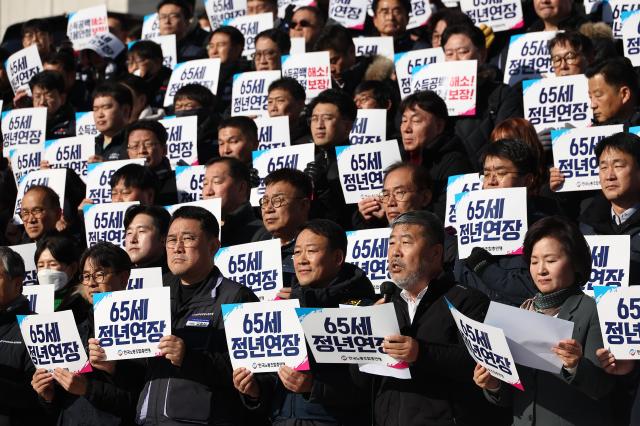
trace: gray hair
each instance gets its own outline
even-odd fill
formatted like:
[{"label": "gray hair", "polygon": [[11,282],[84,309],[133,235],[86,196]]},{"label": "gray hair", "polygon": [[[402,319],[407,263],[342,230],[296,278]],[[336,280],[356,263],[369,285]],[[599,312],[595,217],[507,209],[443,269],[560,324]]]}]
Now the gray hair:
[{"label": "gray hair", "polygon": [[423,229],[423,234],[430,244],[444,244],[444,227],[441,219],[431,212],[423,210],[417,210],[413,211],[409,211],[399,215],[391,222],[390,227],[393,228],[398,225],[420,225]]},{"label": "gray hair", "polygon": [[10,278],[14,278],[18,277],[25,278],[25,266],[24,261],[20,255],[16,252],[8,247],[4,246],[0,246],[0,260],[2,267],[7,274]]}]

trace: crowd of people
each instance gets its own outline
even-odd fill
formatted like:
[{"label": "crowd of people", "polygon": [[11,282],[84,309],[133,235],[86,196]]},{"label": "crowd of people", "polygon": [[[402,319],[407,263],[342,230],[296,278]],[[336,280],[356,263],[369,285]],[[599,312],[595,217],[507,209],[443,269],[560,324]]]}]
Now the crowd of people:
[{"label": "crowd of people", "polygon": [[[640,138],[628,130],[640,123],[640,81],[636,70],[597,9],[586,11],[582,2],[571,0],[523,0],[525,27],[500,33],[474,22],[457,7],[446,7],[438,0],[425,2],[431,12],[427,25],[407,30],[412,4],[407,0],[374,0],[363,30],[347,29],[328,18],[328,1],[288,8],[280,17],[276,0],[247,0],[247,14],[273,13],[274,28],[258,33],[252,58],[243,57],[246,38],[235,26],[210,27],[207,17],[186,0],[161,0],[156,7],[160,35],[176,35],[178,63],[207,57],[221,59],[217,91],[192,83],[179,88],[170,107],[163,104],[172,70],[164,65],[161,46],[150,40],[137,41],[115,58],[105,58],[91,50],[76,51],[41,18],[22,24],[22,47],[36,45],[44,68],[29,81],[30,91],[13,92],[4,65],[11,52],[0,47],[0,96],[3,111],[32,107],[47,108],[46,139],[76,136],[76,112],[92,111],[98,133],[90,163],[143,158],[144,165],[126,164],[109,179],[112,203],[138,201],[124,214],[124,248],[107,241],[87,244],[82,208],[92,203],[78,174],[67,168],[64,198],[48,185],[33,185],[20,195],[19,226],[14,219],[17,185],[6,151],[0,163],[0,425],[61,425],[176,424],[320,426],[341,425],[640,425],[639,371],[634,360],[617,360],[603,342],[595,301],[581,290],[591,275],[592,255],[584,235],[630,235],[630,285],[640,276]],[[302,307],[393,304],[401,333],[386,337],[382,347],[389,356],[410,365],[410,380],[369,374],[352,365],[316,363],[311,354],[309,372],[282,366],[277,373],[256,373],[231,366],[221,309],[222,304],[259,302],[252,289],[224,277],[213,260],[219,248],[274,239],[280,241],[283,285],[278,299],[297,299]],[[522,86],[502,83],[510,35],[538,31],[555,31],[547,46],[555,76],[585,75],[594,126],[622,124],[624,131],[604,138],[595,145],[600,190],[561,192],[566,177],[553,163],[551,128],[540,132],[524,118]],[[563,365],[557,374],[518,365],[523,391],[498,380],[468,354],[445,299],[466,316],[482,323],[491,301],[574,322],[572,339],[561,340],[551,349]],[[279,70],[296,37],[303,38],[306,52],[329,51],[332,87],[309,100],[304,86],[294,78],[283,76],[268,86],[267,115],[288,118],[291,145],[314,144],[314,160],[298,169],[280,167],[261,179],[251,161],[260,139],[254,117],[231,116],[231,91],[236,73]],[[93,298],[96,293],[124,290],[132,269],[160,267],[171,296],[171,335],[161,338],[156,357],[109,362],[94,333]],[[479,246],[464,260],[458,254],[456,229],[445,225],[448,177],[478,172],[482,189],[526,188],[527,231],[522,255],[494,255]],[[477,60],[476,112],[469,116],[451,116],[445,100],[432,90],[401,96],[393,62],[383,56],[357,57],[353,39],[363,35],[393,37],[394,53],[441,47],[446,61]],[[93,370],[89,373],[36,369],[23,342],[15,315],[33,314],[22,292],[26,264],[35,262],[38,284],[55,286],[55,311],[71,310]],[[359,109],[386,109],[386,139],[396,140],[403,159],[385,169],[380,194],[347,205],[341,184],[335,147],[346,146]],[[202,207],[185,204],[170,214],[163,206],[179,204],[175,171],[167,156],[168,131],[158,120],[171,115],[197,117],[197,160],[204,168],[201,199],[221,199],[221,219]],[[367,272],[348,262],[347,231],[383,228],[388,235],[388,275],[395,285],[392,294],[377,295]],[[141,39],[140,29],[109,13],[109,31],[124,42]],[[35,242],[34,259],[24,259],[11,247]],[[257,208],[250,203],[251,190],[262,183],[265,189]]]}]

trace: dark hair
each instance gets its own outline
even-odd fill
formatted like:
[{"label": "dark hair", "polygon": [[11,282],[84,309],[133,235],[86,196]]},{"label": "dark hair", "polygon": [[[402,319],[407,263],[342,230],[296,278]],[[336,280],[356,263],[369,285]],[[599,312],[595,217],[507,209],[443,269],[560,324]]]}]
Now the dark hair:
[{"label": "dark hair", "polygon": [[268,93],[270,93],[274,90],[278,89],[286,91],[296,100],[302,102],[306,101],[306,93],[304,88],[296,79],[289,77],[284,77],[274,81],[269,85],[268,89]]},{"label": "dark hair", "polygon": [[251,176],[249,168],[245,163],[234,157],[216,157],[216,158],[209,159],[205,165],[205,169],[214,164],[221,163],[226,163],[229,169],[229,174],[233,179],[246,182],[250,191],[251,183]]},{"label": "dark hair", "polygon": [[338,24],[325,27],[315,44],[314,51],[324,51],[333,50],[340,55],[346,55],[352,50],[355,56],[355,47],[351,35],[347,29],[341,25]]},{"label": "dark hair", "polygon": [[420,91],[410,95],[403,100],[400,105],[400,113],[402,114],[407,109],[411,109],[418,107],[423,110],[432,114],[436,117],[441,119],[448,123],[450,122],[449,118],[447,105],[444,101],[436,92],[430,91]]},{"label": "dark hair", "polygon": [[632,133],[620,132],[601,139],[596,145],[594,150],[596,157],[599,161],[602,154],[606,149],[613,149],[624,152],[634,158],[637,166],[640,167],[640,137]]},{"label": "dark hair", "polygon": [[40,87],[48,91],[56,90],[61,94],[65,94],[65,82],[63,76],[58,72],[49,70],[45,70],[40,72],[33,76],[29,82],[29,86],[32,91],[36,87]]},{"label": "dark hair", "polygon": [[128,254],[120,247],[110,242],[105,241],[101,241],[96,244],[88,248],[81,256],[79,264],[79,269],[82,273],[87,260],[91,259],[93,263],[102,268],[107,268],[111,269],[115,272],[131,271],[132,264]]},{"label": "dark hair", "polygon": [[249,139],[249,141],[256,142],[258,141],[258,130],[255,121],[245,116],[231,116],[233,117],[223,118],[218,126],[218,131],[224,128],[231,127],[239,129],[243,134],[243,135]]},{"label": "dark hair", "polygon": [[428,190],[432,190],[433,188],[432,180],[427,170],[422,166],[406,162],[398,161],[387,167],[384,171],[384,181],[390,173],[402,169],[408,169],[411,173],[411,179],[413,183],[419,191]]},{"label": "dark hair", "polygon": [[36,248],[34,255],[34,262],[37,263],[43,251],[48,249],[57,261],[66,265],[70,265],[77,261],[80,254],[77,248],[78,244],[71,236],[64,234],[52,234],[54,235],[49,235],[37,241]]},{"label": "dark hair", "polygon": [[430,40],[436,27],[441,20],[445,22],[447,27],[460,24],[469,25],[473,26],[474,24],[470,17],[458,9],[453,9],[445,8],[437,11],[430,16],[426,27],[426,31]]},{"label": "dark hair", "polygon": [[149,167],[136,164],[127,164],[114,172],[110,179],[110,187],[113,188],[122,180],[124,185],[128,187],[138,188],[142,190],[151,189],[155,192],[157,191],[157,177],[153,171]]},{"label": "dark hair", "polygon": [[314,6],[303,6],[301,7],[295,8],[295,9],[292,15],[299,11],[308,11],[314,14],[320,26],[323,27],[326,21],[325,16],[319,8]]},{"label": "dark hair", "polygon": [[20,254],[19,254],[7,246],[0,246],[0,264],[10,278],[18,278],[16,277],[25,278],[25,264]]},{"label": "dark hair", "polygon": [[548,47],[549,53],[557,45],[568,45],[575,49],[577,53],[581,53],[590,60],[593,56],[594,52],[593,44],[590,38],[577,31],[566,31],[562,32],[558,32],[548,43]]},{"label": "dark hair", "polygon": [[231,44],[235,46],[239,46],[243,48],[245,43],[245,39],[243,35],[237,28],[230,26],[223,25],[212,31],[207,39],[207,44],[211,40],[214,35],[220,33],[229,36]]},{"label": "dark hair", "polygon": [[51,34],[50,28],[46,20],[37,18],[26,21],[22,24],[21,31],[22,38],[28,32],[32,32],[37,31],[44,32],[48,34]]},{"label": "dark hair", "polygon": [[407,225],[420,225],[423,229],[423,234],[431,245],[438,244],[444,244],[444,227],[441,219],[439,218],[433,213],[423,210],[416,210],[403,213],[399,215],[391,222],[390,227],[393,228],[398,225],[406,224]]},{"label": "dark hair", "polygon": [[450,37],[454,35],[463,35],[468,37],[476,48],[482,51],[486,51],[485,38],[483,32],[479,28],[475,26],[471,26],[464,24],[456,24],[458,25],[447,26],[441,37],[441,45],[443,48]]},{"label": "dark hair", "polygon": [[136,54],[139,58],[148,60],[163,61],[163,55],[162,50],[160,45],[150,40],[142,40],[134,43],[129,49],[128,54],[131,55]]},{"label": "dark hair", "polygon": [[171,216],[167,210],[160,206],[152,205],[148,206],[144,205],[133,205],[126,210],[123,223],[126,230],[137,215],[142,214],[150,216],[153,220],[154,225],[162,236],[166,236],[169,226],[171,220]]},{"label": "dark hair", "polygon": [[219,230],[219,225],[217,220],[213,214],[204,208],[196,206],[184,206],[177,209],[173,214],[169,226],[177,219],[179,218],[196,220],[200,222],[200,229],[210,237],[218,238]]},{"label": "dark hair", "polygon": [[327,238],[329,247],[332,250],[341,250],[346,256],[347,250],[347,237],[343,228],[336,223],[327,219],[320,218],[307,221],[299,230],[298,235],[304,230],[308,230],[315,234]]},{"label": "dark hair", "polygon": [[161,0],[157,6],[156,11],[159,12],[160,8],[167,4],[171,4],[180,7],[184,16],[187,21],[191,19],[193,12],[191,5],[187,1],[183,0]]},{"label": "dark hair", "polygon": [[60,208],[60,198],[58,194],[51,188],[47,186],[43,185],[35,185],[30,187],[24,194],[26,197],[26,194],[32,191],[38,191],[44,194],[44,200],[47,205],[51,208]]},{"label": "dark hair", "polygon": [[353,98],[343,91],[336,89],[327,89],[316,96],[309,104],[307,109],[311,115],[318,104],[330,104],[335,105],[338,109],[342,119],[345,119],[351,121],[355,121],[357,114],[357,108],[353,99]]},{"label": "dark hair", "polygon": [[144,79],[138,76],[131,74],[126,74],[118,80],[118,83],[122,84],[128,89],[133,92],[132,97],[136,97],[144,95],[147,101],[145,105],[149,105],[149,100],[153,97],[148,84]]},{"label": "dark hair", "polygon": [[502,139],[491,143],[487,144],[484,152],[481,157],[481,162],[483,165],[487,157],[496,157],[509,160],[514,164],[518,171],[518,175],[524,175],[530,173],[535,176],[538,172],[538,164],[534,153],[530,146],[523,141],[512,139]]},{"label": "dark hair", "polygon": [[54,65],[61,66],[65,72],[69,73],[74,72],[75,74],[75,60],[73,55],[73,51],[66,49],[62,49],[58,51],[52,51],[46,56],[42,60],[43,64],[47,63]]},{"label": "dark hair", "polygon": [[628,86],[632,94],[633,98],[637,99],[639,91],[638,77],[635,72],[633,66],[628,58],[624,57],[616,57],[594,64],[586,70],[585,74],[587,78],[591,78],[597,74],[601,74],[606,83],[617,88],[624,86]]},{"label": "dark hair", "polygon": [[288,183],[292,186],[305,197],[311,198],[313,189],[312,182],[308,175],[299,170],[290,168],[281,168],[283,169],[278,169],[268,174],[264,181],[265,187],[280,182],[284,182]]},{"label": "dark hair", "polygon": [[120,84],[112,82],[106,82],[101,84],[94,90],[92,99],[100,97],[112,97],[120,106],[127,105],[131,107],[133,105],[133,101],[131,91],[126,87]]},{"label": "dark hair", "polygon": [[174,97],[174,105],[177,100],[185,99],[189,99],[197,102],[204,108],[211,108],[215,107],[216,103],[216,97],[210,90],[203,86],[198,84],[187,84],[179,89],[176,93]]},{"label": "dark hair", "polygon": [[[408,15],[410,14],[412,9],[411,6],[410,0],[399,0],[400,3],[403,7]],[[380,1],[381,0],[373,0],[371,6],[371,7],[374,14],[374,17],[377,12],[378,5]]]},{"label": "dark hair", "polygon": [[574,269],[576,284],[581,285],[587,282],[590,276],[592,260],[591,251],[583,235],[575,224],[566,218],[559,216],[549,216],[536,221],[528,230],[525,236],[523,255],[527,263],[530,264],[532,252],[533,248],[537,242],[546,237],[552,238],[558,241],[562,246]]},{"label": "dark hair", "polygon": [[386,105],[391,101],[392,105],[392,109],[395,102],[391,87],[383,81],[375,80],[366,80],[359,83],[354,90],[354,97],[359,94],[367,91],[371,91],[373,97],[380,108],[386,109]]},{"label": "dark hair", "polygon": [[125,141],[128,141],[130,135],[133,131],[138,130],[146,130],[152,132],[156,137],[161,145],[165,146],[167,142],[168,136],[166,129],[162,124],[157,121],[153,120],[139,120],[129,125],[126,129],[126,136]]},{"label": "dark hair", "polygon": [[291,46],[291,43],[289,35],[282,31],[278,29],[269,29],[261,32],[256,35],[254,43],[257,43],[258,39],[263,38],[267,38],[274,42],[277,45],[281,55],[289,54]]}]

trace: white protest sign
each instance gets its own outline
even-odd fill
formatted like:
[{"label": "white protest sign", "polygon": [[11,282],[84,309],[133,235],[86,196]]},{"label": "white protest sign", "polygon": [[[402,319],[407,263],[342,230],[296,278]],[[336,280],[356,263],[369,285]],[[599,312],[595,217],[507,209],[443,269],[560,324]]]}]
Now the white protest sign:
[{"label": "white protest sign", "polygon": [[39,170],[41,161],[42,149],[40,145],[36,145],[32,146],[27,146],[15,148],[9,151],[9,156],[11,167],[16,182],[20,182],[23,177],[32,171]]},{"label": "white protest sign", "polygon": [[198,119],[197,115],[181,117],[170,116],[158,121],[164,126],[168,133],[167,146],[167,157],[173,167],[181,162],[191,165],[197,165],[198,161],[197,154],[197,141]]},{"label": "white protest sign", "polygon": [[253,303],[231,304],[223,304],[221,308],[224,322],[227,345],[233,369],[246,368],[254,373],[277,372],[281,366],[286,365],[298,371],[309,370],[309,363],[303,331],[295,311],[299,306],[298,299]]},{"label": "white protest sign", "polygon": [[[204,200],[204,199],[176,204],[163,207],[172,215],[179,208],[185,206],[194,206],[203,208],[213,214],[217,221],[219,225],[222,223],[221,212],[221,198],[218,197],[214,198]],[[220,231],[218,237],[220,240]]]},{"label": "white protest sign", "polygon": [[391,165],[402,160],[397,140],[367,144],[340,146],[335,147],[341,184],[346,204],[354,204],[367,197],[378,195],[383,187],[383,178],[384,170]]},{"label": "white protest sign", "polygon": [[440,48],[432,48],[409,51],[411,52],[396,53],[394,57],[394,64],[401,97],[404,98],[412,93],[412,75],[414,70],[426,65],[444,61],[444,51]]},{"label": "white protest sign", "polygon": [[557,192],[600,190],[599,171],[598,162],[594,152],[595,147],[599,141],[608,136],[624,131],[623,125],[611,125],[607,126],[600,126],[555,130],[551,131],[554,165],[564,175],[565,180],[561,188]]},{"label": "white protest sign", "polygon": [[306,45],[304,37],[292,37],[291,40],[291,46],[290,53],[291,55],[302,54],[306,52]]},{"label": "white protest sign", "polygon": [[550,349],[557,345],[560,340],[572,338],[574,323],[570,321],[547,315],[491,301],[484,323],[501,329],[507,338],[508,344],[516,363],[532,368],[559,374],[563,364],[560,358]]},{"label": "white protest sign", "polygon": [[314,161],[315,144],[311,143],[304,144],[260,151],[253,151],[252,155],[253,161],[253,166],[258,172],[260,179],[260,185],[256,188],[252,188],[250,198],[252,206],[259,206],[259,200],[264,194],[267,188],[264,184],[264,180],[269,173],[284,168],[292,168],[302,171],[306,168],[308,163]]},{"label": "white protest sign", "polygon": [[143,289],[99,293],[93,294],[93,304],[95,331],[95,338],[99,340],[107,360],[117,360],[161,356],[161,351],[157,348],[161,337],[171,335],[171,312],[170,291],[169,287]]},{"label": "white protest sign", "polygon": [[153,39],[154,38],[160,36],[160,29],[158,17],[158,13],[152,13],[144,16],[143,20],[141,38],[143,40]]},{"label": "white protest sign", "polygon": [[556,36],[556,31],[541,31],[515,35],[511,36],[505,67],[504,78],[504,84],[513,85],[525,79],[537,78],[549,73],[553,72],[550,53],[548,47],[548,41]]},{"label": "white protest sign", "polygon": [[456,218],[458,222],[458,251],[460,259],[466,259],[474,247],[480,247],[494,255],[513,255],[521,253],[525,235],[528,228],[527,210],[523,208],[527,203],[527,197],[526,188],[519,187],[515,188],[506,188],[471,191],[456,195]]},{"label": "white protest sign", "polygon": [[150,267],[148,268],[132,268],[130,274],[126,289],[130,290],[154,288],[159,288],[163,287],[162,274],[162,267]]},{"label": "white protest sign", "polygon": [[124,43],[114,35],[109,32],[94,35],[87,43],[85,48],[93,51],[103,58],[115,59],[125,48]]},{"label": "white protest sign", "polygon": [[282,66],[282,77],[290,77],[295,79],[304,87],[306,94],[306,102],[308,103],[321,92],[332,87],[331,79],[329,53],[328,51],[287,55],[282,56],[281,62]]},{"label": "white protest sign", "polygon": [[592,266],[589,280],[583,287],[583,291],[587,294],[593,297],[593,288],[596,286],[629,287],[630,257],[631,252],[629,235],[585,235],[585,238],[591,250],[592,262]]},{"label": "white protest sign", "polygon": [[572,76],[552,77],[523,81],[523,98],[525,117],[535,128],[537,132],[564,127],[585,127],[591,125],[593,114],[590,105],[587,77],[581,74]]},{"label": "white protest sign", "polygon": [[182,87],[188,84],[196,84],[204,86],[214,94],[216,94],[218,83],[220,67],[220,58],[204,59],[193,60],[176,64],[171,75],[165,96],[164,102],[163,106],[171,106],[176,92]]},{"label": "white protest sign", "polygon": [[66,170],[62,169],[40,169],[29,173],[21,178],[17,185],[18,186],[13,222],[19,224],[23,224],[20,215],[22,198],[27,191],[33,186],[40,185],[46,186],[52,189],[58,194],[60,201],[60,208],[63,209],[65,192],[66,178]]},{"label": "white protest sign", "polygon": [[640,351],[637,347],[640,343],[640,287],[636,286],[627,287],[593,286],[604,346],[619,360],[629,359],[634,360],[640,359]]},{"label": "white protest sign", "polygon": [[101,133],[96,129],[93,112],[89,111],[90,112],[78,112],[75,114],[76,124],[75,122],[76,130],[76,135],[79,136],[87,135],[90,136],[96,136]]},{"label": "white protest sign", "polygon": [[510,384],[519,389],[524,390],[519,378],[514,359],[509,348],[504,332],[500,329],[474,320],[466,316],[460,312],[453,306],[449,300],[446,301],[463,341],[469,353],[474,360],[488,370],[491,376]]},{"label": "white protest sign", "polygon": [[82,9],[69,15],[67,27],[67,35],[73,44],[74,50],[78,51],[86,48],[90,40],[94,35],[109,32],[108,26],[107,11],[106,5],[101,5]]},{"label": "white protest sign", "polygon": [[436,92],[447,104],[449,116],[474,116],[476,111],[477,65],[477,60],[459,61],[439,62],[422,66],[413,70],[411,81],[412,93],[429,90]]},{"label": "white protest sign", "polygon": [[400,334],[394,307],[391,303],[374,306],[362,307],[350,309],[346,308],[296,308],[296,312],[304,330],[307,342],[311,349],[316,362],[321,363],[355,364],[366,363],[386,365],[400,369],[409,368],[407,363],[399,361],[383,352],[382,346],[385,336]]},{"label": "white protest sign", "polygon": [[86,198],[91,199],[94,204],[111,203],[111,190],[110,181],[111,177],[117,170],[126,165],[133,164],[144,165],[145,159],[127,159],[125,160],[118,160],[87,164],[87,175],[85,180],[86,186]]},{"label": "white protest sign", "polygon": [[395,54],[393,42],[393,37],[387,36],[381,36],[379,37],[354,37],[353,40],[356,51],[356,57],[363,57],[379,55],[387,58],[392,61],[394,60],[394,54]]},{"label": "white protest sign", "polygon": [[5,61],[4,66],[13,91],[15,93],[24,88],[30,96],[31,94],[29,86],[29,81],[37,74],[43,70],[41,59],[38,50],[37,45],[33,44],[30,46],[20,50],[12,55]]},{"label": "white protest sign", "polygon": [[215,263],[225,277],[250,288],[261,301],[275,300],[278,292],[283,287],[282,274],[282,263],[279,238],[269,240],[219,248],[215,256]]},{"label": "white protest sign", "polygon": [[79,136],[50,140],[46,140],[44,144],[43,160],[48,161],[50,168],[67,168],[76,172],[81,179],[86,180],[87,176],[87,159],[95,154],[94,136],[86,135]]},{"label": "white protest sign", "polygon": [[57,368],[64,368],[75,374],[88,372],[92,371],[88,358],[78,332],[72,310],[67,310],[48,314],[28,315],[16,315],[24,342],[32,362],[37,369],[45,369],[50,372]]},{"label": "white protest sign", "polygon": [[177,188],[178,203],[202,200],[203,184],[205,172],[205,165],[197,165],[195,166],[178,166],[175,168],[176,190]]},{"label": "white protest sign", "polygon": [[132,202],[124,202],[97,204],[88,204],[83,207],[86,242],[88,248],[102,241],[110,242],[124,248],[124,243],[126,232],[124,226],[124,216],[127,209],[133,205],[139,205],[138,201]]},{"label": "white protest sign", "polygon": [[278,69],[273,71],[255,71],[236,74],[233,77],[231,111],[231,116],[268,116],[267,105],[268,87],[274,81],[280,78],[281,74]]},{"label": "white protest sign", "polygon": [[37,278],[37,270],[36,263],[34,258],[36,249],[36,243],[27,243],[18,245],[10,246],[8,247],[20,255],[23,260],[25,264],[25,278],[23,281],[23,288],[29,286],[33,286],[38,283]]},{"label": "white protest sign", "polygon": [[347,29],[356,30],[363,30],[368,7],[369,7],[369,0],[329,0],[329,10],[328,14],[329,18],[334,20]]},{"label": "white protest sign", "polygon": [[282,116],[272,117],[265,116],[254,119],[258,129],[258,149],[259,151],[282,147],[287,147],[291,145],[290,143],[289,120],[288,116]]},{"label": "white protest sign", "polygon": [[34,108],[28,108],[14,109],[2,112],[1,117],[1,126],[3,142],[4,156],[8,156],[9,150],[19,146],[29,146],[37,145],[41,146],[44,142],[46,133],[47,108],[43,107],[38,107]]},{"label": "white protest sign", "polygon": [[630,59],[634,67],[640,66],[640,10],[625,12],[621,13],[622,23],[622,36],[625,56]]},{"label": "white protest sign", "polygon": [[456,197],[459,194],[482,189],[482,184],[479,173],[470,173],[466,174],[449,176],[446,191],[446,205],[445,228],[452,226],[457,229],[456,212]]},{"label": "white protest sign", "polygon": [[523,13],[521,0],[460,0],[460,9],[471,18],[475,25],[485,24],[489,26],[496,32],[519,29],[524,27]]},{"label": "white protest sign", "polygon": [[612,24],[613,36],[616,39],[623,38],[623,19],[622,15],[624,12],[628,12],[640,10],[640,3],[636,0],[607,0],[604,4],[603,11],[603,15],[602,19],[605,23]]},{"label": "white protest sign", "polygon": [[175,34],[171,34],[167,35],[159,35],[148,39],[160,45],[162,51],[163,57],[163,65],[173,70],[177,63],[177,49],[176,38]]},{"label": "white protest sign", "polygon": [[274,22],[272,13],[261,13],[254,15],[246,15],[224,21],[224,25],[235,27],[243,34],[245,41],[242,55],[249,58],[252,58],[255,51],[255,37],[261,32],[267,30],[272,29]]},{"label": "white protest sign", "polygon": [[354,123],[351,131],[349,135],[349,140],[352,145],[359,144],[365,144],[386,141],[387,110],[383,109],[357,109],[357,117]]},{"label": "white protest sign", "polygon": [[50,284],[44,285],[32,285],[24,287],[23,286],[22,293],[29,301],[30,310],[38,314],[48,314],[54,312],[55,292],[55,286]]},{"label": "white protest sign", "polygon": [[389,228],[378,228],[376,229],[371,229],[351,231],[346,231],[347,239],[347,253],[345,257],[345,261],[354,265],[363,270],[373,285],[376,293],[380,293],[380,286],[385,281],[390,280],[390,276],[388,272],[388,245],[390,232]]},{"label": "white protest sign", "polygon": [[223,25],[223,22],[232,19],[246,15],[247,7],[247,0],[204,0],[205,10],[209,20],[212,31]]},{"label": "white protest sign", "polygon": [[421,27],[426,25],[432,12],[431,7],[429,0],[410,0],[411,6],[411,10],[409,14],[409,20],[406,29],[409,30],[416,28]]}]

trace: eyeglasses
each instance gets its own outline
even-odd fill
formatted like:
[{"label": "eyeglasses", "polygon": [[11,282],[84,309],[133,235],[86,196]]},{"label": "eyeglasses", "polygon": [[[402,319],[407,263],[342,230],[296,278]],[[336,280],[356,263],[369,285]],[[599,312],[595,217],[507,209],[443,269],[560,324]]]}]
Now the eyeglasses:
[{"label": "eyeglasses", "polygon": [[574,52],[569,52],[564,55],[565,56],[555,55],[551,57],[551,61],[553,66],[556,67],[560,66],[562,63],[562,61],[565,61],[567,65],[572,65],[576,64],[580,55],[578,53]]},{"label": "eyeglasses", "polygon": [[385,204],[389,203],[392,196],[396,201],[400,202],[404,200],[406,194],[417,192],[415,191],[411,191],[403,189],[397,189],[393,191],[384,191],[379,194],[378,197],[381,202]]},{"label": "eyeglasses", "polygon": [[287,200],[303,199],[307,197],[286,197],[282,195],[277,195],[270,198],[266,196],[259,199],[259,204],[262,209],[266,209],[269,203],[276,209],[287,205],[288,204]]},{"label": "eyeglasses", "polygon": [[189,234],[181,236],[183,237],[181,238],[174,236],[167,237],[166,242],[166,247],[172,249],[176,247],[181,242],[185,248],[192,248],[196,246],[198,242],[198,237],[194,235],[187,235]]},{"label": "eyeglasses", "polygon": [[142,143],[132,144],[127,146],[127,150],[137,151],[140,149],[139,148],[143,147],[147,150],[151,150],[153,147],[157,145],[157,143],[153,141],[146,141]]},{"label": "eyeglasses", "polygon": [[254,58],[259,59],[263,57],[267,59],[274,59],[277,55],[278,52],[275,50],[268,50],[260,51],[256,50],[254,54]]},{"label": "eyeglasses", "polygon": [[45,209],[40,207],[36,207],[30,210],[28,209],[22,209],[20,212],[20,216],[22,220],[25,220],[29,218],[29,216],[33,215],[35,219],[40,219],[43,215],[45,211]]},{"label": "eyeglasses", "polygon": [[158,21],[164,21],[168,20],[172,21],[181,19],[183,14],[179,13],[169,13],[167,14],[158,14]]},{"label": "eyeglasses", "polygon": [[86,286],[89,285],[92,279],[97,284],[102,284],[105,280],[108,275],[114,274],[114,272],[97,271],[93,273],[83,273],[78,276],[82,284]]},{"label": "eyeglasses", "polygon": [[486,170],[484,171],[479,173],[480,180],[482,181],[487,180],[491,180],[495,178],[499,181],[503,181],[506,177],[506,176],[510,174],[514,174],[518,175],[521,173],[514,171],[508,171],[504,170],[492,171]]},{"label": "eyeglasses", "polygon": [[303,19],[299,21],[294,21],[292,20],[290,24],[290,28],[294,28],[298,27],[298,25],[303,28],[308,27],[312,27],[314,26],[310,21]]}]

